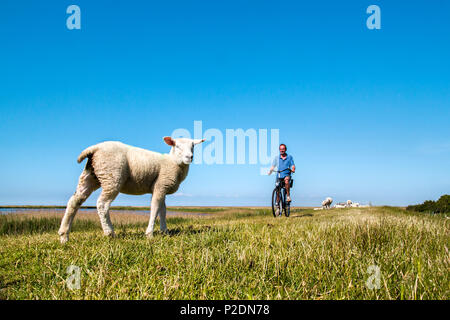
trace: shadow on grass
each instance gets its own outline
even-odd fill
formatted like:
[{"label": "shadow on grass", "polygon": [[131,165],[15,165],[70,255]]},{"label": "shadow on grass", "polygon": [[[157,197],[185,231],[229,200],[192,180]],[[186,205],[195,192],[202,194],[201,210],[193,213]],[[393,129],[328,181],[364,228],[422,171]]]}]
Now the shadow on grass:
[{"label": "shadow on grass", "polygon": [[197,234],[205,232],[213,231],[216,229],[214,229],[210,226],[203,226],[195,228],[191,225],[186,228],[177,228],[169,229],[168,231],[168,235],[171,236],[176,236],[182,234]]},{"label": "shadow on grass", "polygon": [[295,218],[299,218],[306,217],[310,217],[314,216],[313,214],[309,213],[304,213],[306,214],[298,215],[294,215],[290,217]]},{"label": "shadow on grass", "polygon": [[[197,234],[216,230],[209,226],[194,227],[191,225],[185,228],[178,227],[174,228],[169,228],[167,232],[168,233],[164,233],[159,230],[154,230],[154,236],[168,236],[172,237],[173,236],[186,235]],[[117,238],[122,239],[131,239],[138,240],[146,237],[145,232],[145,228],[142,228],[142,230],[129,230],[129,228],[118,228],[116,230]]]}]

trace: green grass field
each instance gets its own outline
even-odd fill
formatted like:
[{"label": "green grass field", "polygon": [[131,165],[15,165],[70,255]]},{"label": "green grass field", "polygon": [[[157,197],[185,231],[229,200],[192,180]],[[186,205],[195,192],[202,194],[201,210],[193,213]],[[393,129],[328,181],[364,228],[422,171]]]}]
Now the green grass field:
[{"label": "green grass field", "polygon": [[[234,209],[210,210],[211,214],[203,217],[168,217],[169,236],[156,232],[152,240],[144,237],[148,217],[129,214],[113,214],[112,218],[118,236],[113,239],[103,237],[100,225],[95,214],[78,214],[69,242],[64,246],[59,243],[57,232],[62,214],[13,214],[0,216],[0,299],[449,299],[450,282],[449,277],[449,220],[446,216],[411,213],[399,208],[381,207],[313,211],[309,209],[295,209],[289,218],[273,218],[269,209]],[[67,269],[71,264],[81,267],[81,288],[76,291],[66,287]],[[365,282],[376,283],[368,269],[372,265],[379,267],[381,274],[379,288],[369,289]]]}]

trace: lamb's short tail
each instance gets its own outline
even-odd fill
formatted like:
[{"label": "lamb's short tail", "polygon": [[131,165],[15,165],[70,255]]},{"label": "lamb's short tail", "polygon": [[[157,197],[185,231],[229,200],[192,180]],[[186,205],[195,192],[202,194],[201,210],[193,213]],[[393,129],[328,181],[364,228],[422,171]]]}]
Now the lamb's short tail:
[{"label": "lamb's short tail", "polygon": [[77,159],[78,163],[80,163],[86,158],[93,155],[98,149],[98,145],[94,145],[94,146],[89,147],[83,151],[82,152]]}]

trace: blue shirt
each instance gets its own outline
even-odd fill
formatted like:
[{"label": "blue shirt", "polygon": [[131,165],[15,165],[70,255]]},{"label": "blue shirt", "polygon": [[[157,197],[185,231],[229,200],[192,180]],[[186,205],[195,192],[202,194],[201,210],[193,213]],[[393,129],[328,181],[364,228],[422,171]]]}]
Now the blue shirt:
[{"label": "blue shirt", "polygon": [[[293,165],[295,165],[293,158],[291,155],[286,154],[286,158],[283,160],[279,154],[279,156],[274,158],[272,164],[272,166],[278,167],[278,171],[286,170],[280,173],[280,178],[283,178],[292,175],[290,171],[284,169],[292,168]],[[278,173],[277,176],[278,178]]]}]

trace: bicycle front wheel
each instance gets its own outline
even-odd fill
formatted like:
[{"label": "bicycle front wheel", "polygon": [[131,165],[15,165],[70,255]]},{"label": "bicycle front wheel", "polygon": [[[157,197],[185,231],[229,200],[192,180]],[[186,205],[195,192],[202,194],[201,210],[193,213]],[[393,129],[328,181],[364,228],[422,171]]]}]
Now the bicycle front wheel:
[{"label": "bicycle front wheel", "polygon": [[273,191],[272,196],[272,212],[274,217],[276,217],[276,213],[277,205],[276,207],[277,193],[277,189],[276,187]]}]

